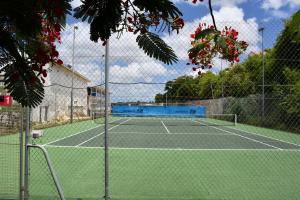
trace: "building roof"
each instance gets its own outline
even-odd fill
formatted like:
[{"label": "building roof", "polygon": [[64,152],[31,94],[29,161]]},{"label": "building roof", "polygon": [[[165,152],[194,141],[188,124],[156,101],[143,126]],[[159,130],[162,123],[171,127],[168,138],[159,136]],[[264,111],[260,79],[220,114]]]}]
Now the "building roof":
[{"label": "building roof", "polygon": [[72,66],[71,65],[65,66],[67,65],[54,65],[61,68],[62,68],[71,73],[73,72],[75,76],[76,76],[82,79],[87,82],[91,82],[88,78],[84,76],[77,71],[76,70],[72,70]]}]

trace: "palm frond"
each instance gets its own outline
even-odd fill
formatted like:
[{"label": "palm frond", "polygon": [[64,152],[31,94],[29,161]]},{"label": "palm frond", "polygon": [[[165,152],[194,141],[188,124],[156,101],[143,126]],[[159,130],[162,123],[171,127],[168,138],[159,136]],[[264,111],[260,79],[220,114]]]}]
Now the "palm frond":
[{"label": "palm frond", "polygon": [[82,5],[74,9],[75,12],[74,15],[75,18],[82,18],[82,22],[87,20],[91,24],[90,28],[91,40],[97,42],[99,38],[104,41],[110,37],[111,33],[116,31],[118,26],[122,19],[123,12],[121,6],[121,1],[117,0],[84,0]]},{"label": "palm frond", "polygon": [[33,72],[29,72],[25,75],[21,76],[16,76],[15,70],[13,65],[8,65],[4,70],[5,74],[4,83],[5,83],[5,87],[17,102],[21,103],[22,106],[36,107],[37,106],[42,102],[44,95],[44,90],[43,85],[39,79],[37,78],[34,82],[29,78],[31,77],[35,77],[35,73],[34,75]]},{"label": "palm frond", "polygon": [[178,59],[171,47],[166,44],[158,35],[150,32],[146,32],[148,33],[141,34],[138,36],[136,40],[140,48],[144,50],[145,53],[149,56],[159,60],[166,64],[170,64],[175,63],[179,60]]},{"label": "palm frond", "polygon": [[178,16],[182,16],[182,14],[180,10],[176,7],[174,3],[168,0],[153,0],[149,1],[141,0],[136,0],[133,2],[135,6],[137,6],[140,10],[144,11],[155,12],[160,12],[165,14],[173,18]]}]

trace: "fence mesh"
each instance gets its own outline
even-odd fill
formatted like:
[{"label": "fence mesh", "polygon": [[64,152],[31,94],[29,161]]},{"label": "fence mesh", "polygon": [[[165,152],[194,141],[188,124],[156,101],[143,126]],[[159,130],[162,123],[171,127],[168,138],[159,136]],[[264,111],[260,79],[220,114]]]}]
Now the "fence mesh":
[{"label": "fence mesh", "polygon": [[[190,42],[190,31],[195,29],[197,23],[188,23],[179,35],[162,36],[168,44],[172,46],[179,58],[179,63],[168,66],[146,56],[135,44],[135,36],[126,33],[119,40],[114,37],[110,40],[109,65],[109,116],[108,133],[109,155],[108,164],[109,198],[114,199],[239,199],[298,199],[300,190],[299,177],[300,148],[299,105],[299,70],[296,51],[292,51],[291,46],[280,46],[277,38],[284,27],[284,22],[271,22],[261,25],[254,20],[243,22],[218,22],[218,26],[231,26],[240,32],[240,38],[249,43],[249,48],[241,58],[241,63],[234,65],[216,58],[212,70],[202,70],[200,75],[188,64],[187,52]],[[73,27],[67,27],[62,36],[62,43],[59,47],[65,66],[51,66],[45,85],[45,97],[43,103],[32,111],[32,129],[43,129],[43,136],[32,139],[32,143],[43,145],[48,151],[65,195],[67,199],[104,199],[104,99],[105,95],[104,68],[105,47],[89,41],[89,24],[77,23],[79,28],[75,33],[75,41],[72,40],[74,32]],[[56,197],[57,193],[52,191],[54,186],[46,172],[42,173],[45,167],[39,152],[31,151],[30,156],[30,196]],[[124,106],[121,113],[114,110],[117,106]],[[72,47],[74,43],[74,57],[72,58]],[[198,109],[204,112],[197,116]],[[264,30],[258,31],[261,26]]]},{"label": "fence mesh", "polygon": [[[19,185],[20,171],[20,136],[21,120],[22,110],[20,106],[14,102],[11,107],[0,107],[0,199],[15,199],[19,198],[19,193],[20,189]],[[1,85],[0,88],[0,95],[6,95],[6,92]]]}]

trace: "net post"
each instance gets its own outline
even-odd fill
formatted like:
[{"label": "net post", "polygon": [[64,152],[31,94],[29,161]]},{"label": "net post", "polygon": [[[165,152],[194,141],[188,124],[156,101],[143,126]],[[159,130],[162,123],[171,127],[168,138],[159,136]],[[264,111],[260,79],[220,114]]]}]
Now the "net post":
[{"label": "net post", "polygon": [[234,124],[236,127],[237,123],[237,114],[234,114]]},{"label": "net post", "polygon": [[108,74],[109,76],[109,40],[107,40],[105,48],[105,122],[104,141],[104,200],[109,200],[109,157],[108,146],[109,148],[108,139],[109,141],[108,134],[108,112],[109,114],[108,108],[108,104],[109,98],[108,100],[109,94],[109,89],[108,85],[109,79]]}]

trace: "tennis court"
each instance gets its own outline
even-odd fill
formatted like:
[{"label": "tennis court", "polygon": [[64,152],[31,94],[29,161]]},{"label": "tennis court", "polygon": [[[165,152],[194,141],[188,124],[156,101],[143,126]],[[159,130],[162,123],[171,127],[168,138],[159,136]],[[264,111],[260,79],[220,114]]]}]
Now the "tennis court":
[{"label": "tennis court", "polygon": [[[300,160],[299,154],[300,144],[292,141],[300,142],[298,135],[278,132],[261,128],[235,123],[231,115],[229,120],[225,120],[205,118],[190,118],[111,116],[109,120],[108,132],[109,140],[109,178],[111,199],[234,199],[297,199],[300,194],[299,176],[298,176]],[[104,139],[104,120],[101,118],[96,120],[71,124],[45,129],[44,136],[32,142],[43,145],[48,151],[65,195],[67,199],[98,199],[103,196],[104,186],[102,181],[104,177],[104,153],[103,149]],[[42,199],[53,198],[56,192],[41,152],[31,149],[30,199]]]},{"label": "tennis court", "polygon": [[[157,117],[111,117],[109,123],[108,129],[109,133],[109,148],[150,149],[198,150],[209,149],[222,149],[226,150],[231,149],[260,149],[273,150],[271,149],[284,150],[295,150],[300,149],[300,145],[285,141],[261,135],[258,133],[246,131],[236,128],[234,122],[217,120],[206,118],[179,118]],[[104,143],[103,138],[104,128],[103,119],[99,124],[93,128],[66,136],[43,144],[49,147],[67,147],[90,148],[102,148]]]}]

